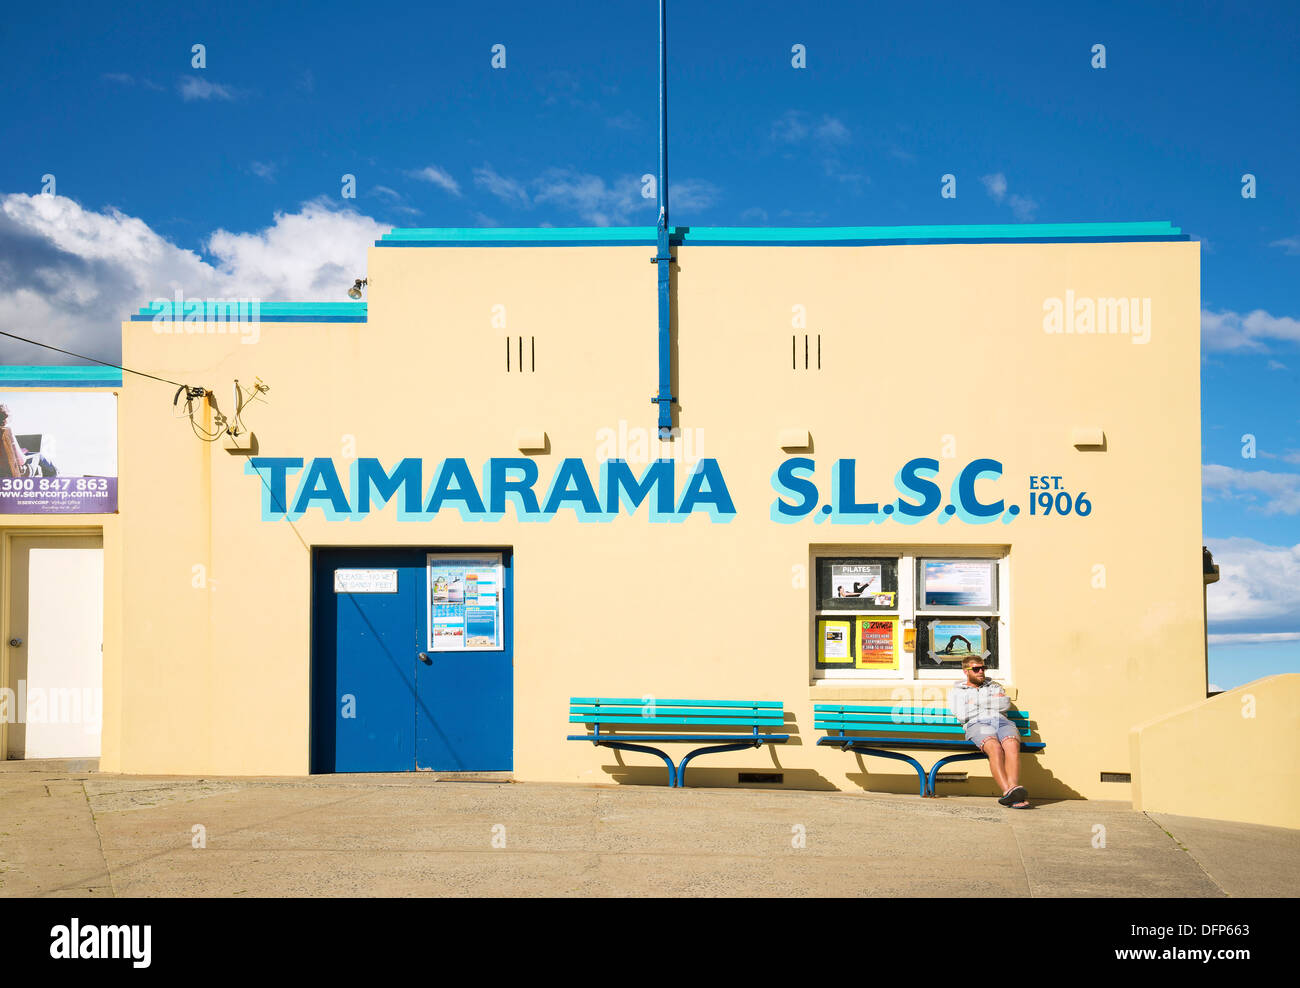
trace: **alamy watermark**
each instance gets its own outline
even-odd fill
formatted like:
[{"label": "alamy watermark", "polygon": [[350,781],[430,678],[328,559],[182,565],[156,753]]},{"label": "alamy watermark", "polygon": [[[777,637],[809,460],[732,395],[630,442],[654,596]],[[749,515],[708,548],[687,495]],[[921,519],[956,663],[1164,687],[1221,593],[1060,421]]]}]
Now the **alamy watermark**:
[{"label": "alamy watermark", "polygon": [[1152,298],[1120,297],[1076,297],[1074,289],[1067,289],[1064,297],[1049,297],[1043,300],[1043,332],[1050,334],[1096,335],[1128,335],[1134,344],[1145,344],[1150,341],[1152,325]]},{"label": "alamy watermark", "polygon": [[12,723],[82,724],[85,734],[96,734],[101,730],[103,710],[102,687],[29,687],[27,681],[19,679],[17,692],[8,687],[0,687],[0,721]]},{"label": "alamy watermark", "polygon": [[257,343],[260,337],[260,314],[261,300],[256,298],[228,298],[186,299],[181,291],[174,292],[174,299],[156,298],[147,306],[153,313],[154,332],[160,334],[236,334],[242,336],[241,343]]}]

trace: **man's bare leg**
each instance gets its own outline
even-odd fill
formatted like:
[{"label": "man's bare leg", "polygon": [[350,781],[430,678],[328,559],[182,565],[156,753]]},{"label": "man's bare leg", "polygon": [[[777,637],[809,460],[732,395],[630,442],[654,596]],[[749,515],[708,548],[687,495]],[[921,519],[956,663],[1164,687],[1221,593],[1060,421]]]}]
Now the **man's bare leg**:
[{"label": "man's bare leg", "polygon": [[1004,738],[1001,743],[1002,751],[1005,757],[1003,770],[1005,780],[1004,793],[1019,784],[1019,743],[1017,738]]},{"label": "man's bare leg", "polygon": [[1003,767],[1004,759],[1004,753],[996,738],[987,738],[983,745],[983,749],[987,755],[992,775],[1001,792],[1005,795],[1011,786],[1006,780]]}]

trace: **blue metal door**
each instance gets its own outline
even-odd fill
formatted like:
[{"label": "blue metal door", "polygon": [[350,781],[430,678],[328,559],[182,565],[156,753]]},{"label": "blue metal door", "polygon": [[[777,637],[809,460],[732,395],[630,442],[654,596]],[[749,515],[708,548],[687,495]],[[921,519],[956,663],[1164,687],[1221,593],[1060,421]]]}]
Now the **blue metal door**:
[{"label": "blue metal door", "polygon": [[430,651],[428,635],[429,599],[427,553],[432,550],[407,548],[317,549],[313,562],[312,729],[312,772],[383,772],[425,769],[444,771],[500,771],[513,769],[513,649],[512,560],[509,550],[491,550],[503,556],[502,614],[504,651]]},{"label": "blue metal door", "polygon": [[[445,771],[508,771],[513,769],[513,570],[511,553],[503,550],[502,611],[504,649],[499,651],[426,651],[426,659],[417,667],[416,762],[418,768]],[[427,638],[428,606],[421,606],[422,632]]]}]

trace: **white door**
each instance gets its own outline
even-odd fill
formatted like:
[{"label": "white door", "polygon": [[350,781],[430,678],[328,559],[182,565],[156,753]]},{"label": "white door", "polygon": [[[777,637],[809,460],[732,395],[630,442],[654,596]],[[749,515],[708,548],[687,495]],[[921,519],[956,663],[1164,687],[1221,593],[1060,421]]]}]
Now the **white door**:
[{"label": "white door", "polygon": [[11,626],[8,647],[9,684],[19,722],[8,724],[8,758],[99,757],[103,706],[102,689],[103,565],[102,537],[17,537],[11,541]]}]

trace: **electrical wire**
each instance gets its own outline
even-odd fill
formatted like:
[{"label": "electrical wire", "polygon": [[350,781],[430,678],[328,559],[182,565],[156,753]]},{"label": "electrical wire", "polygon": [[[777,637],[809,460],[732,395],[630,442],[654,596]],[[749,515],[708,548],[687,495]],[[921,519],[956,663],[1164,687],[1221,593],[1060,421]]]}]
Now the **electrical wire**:
[{"label": "electrical wire", "polygon": [[[109,367],[175,386],[187,393],[186,412],[195,435],[203,441],[210,443],[220,438],[225,433],[219,432],[209,438],[194,420],[194,410],[192,406],[192,398],[188,396],[196,391],[203,391],[202,397],[206,397],[211,393],[204,389],[196,388],[177,382],[77,353],[0,330],[0,335]],[[284,518],[304,549],[310,552],[310,547],[290,518],[286,509]],[[263,392],[255,386],[249,394],[248,403],[259,400]],[[265,478],[260,470],[254,470],[268,493],[273,493]],[[236,419],[240,426],[246,428],[237,412]],[[176,413],[175,418],[182,417]]]},{"label": "electrical wire", "polygon": [[207,397],[210,393],[205,389],[191,386],[88,356],[5,331],[0,331],[0,335],[98,364],[171,385],[179,388],[176,397],[183,391],[187,397],[184,407],[184,412],[176,414],[172,417],[188,417],[192,430],[199,439],[209,443],[217,441],[225,434],[224,430],[211,433],[199,426],[195,420],[195,411],[192,403],[194,398]]},{"label": "electrical wire", "polygon": [[188,388],[189,386],[153,375],[144,372],[140,372],[123,366],[80,354],[45,343],[23,337],[4,331],[0,331],[0,336],[4,336],[85,360],[172,385],[181,388]]}]

